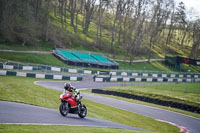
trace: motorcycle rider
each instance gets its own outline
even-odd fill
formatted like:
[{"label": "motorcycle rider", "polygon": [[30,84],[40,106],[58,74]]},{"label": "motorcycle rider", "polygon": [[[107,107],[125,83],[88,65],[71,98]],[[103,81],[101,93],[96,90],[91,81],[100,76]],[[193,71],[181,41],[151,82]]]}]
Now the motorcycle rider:
[{"label": "motorcycle rider", "polygon": [[80,91],[74,87],[72,86],[70,82],[66,82],[65,84],[64,82],[64,89],[63,94],[66,94],[68,90],[70,92],[71,92],[75,95],[76,101],[79,105],[80,101],[79,102],[80,97]]}]

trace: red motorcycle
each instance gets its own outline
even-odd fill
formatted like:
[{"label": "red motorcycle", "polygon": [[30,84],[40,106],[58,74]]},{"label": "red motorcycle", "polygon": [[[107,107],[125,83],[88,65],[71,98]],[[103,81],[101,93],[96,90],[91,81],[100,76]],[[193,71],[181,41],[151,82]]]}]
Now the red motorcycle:
[{"label": "red motorcycle", "polygon": [[76,97],[72,94],[74,93],[69,92],[65,94],[61,94],[60,96],[61,102],[59,109],[60,112],[62,116],[67,116],[68,113],[78,114],[79,117],[82,118],[86,117],[87,113],[87,109],[86,106],[81,103],[82,95],[80,98],[77,104],[76,99]]}]

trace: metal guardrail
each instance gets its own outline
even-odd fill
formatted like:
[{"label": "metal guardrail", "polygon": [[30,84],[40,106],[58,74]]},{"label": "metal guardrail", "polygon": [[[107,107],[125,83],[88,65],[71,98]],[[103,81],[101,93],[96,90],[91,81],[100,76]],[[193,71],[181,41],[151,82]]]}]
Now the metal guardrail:
[{"label": "metal guardrail", "polygon": [[25,70],[41,71],[46,72],[66,72],[76,74],[74,73],[81,74],[94,74],[103,75],[122,76],[124,77],[129,76],[135,76],[154,77],[180,77],[197,76],[197,74],[200,78],[200,73],[184,72],[174,72],[158,71],[154,71],[136,70],[114,70],[106,71],[88,70],[80,68],[70,68],[55,66],[45,65],[41,64],[25,63],[12,61],[8,61],[6,62],[1,62],[0,65],[1,65],[0,68],[8,67],[4,69],[8,69]]}]

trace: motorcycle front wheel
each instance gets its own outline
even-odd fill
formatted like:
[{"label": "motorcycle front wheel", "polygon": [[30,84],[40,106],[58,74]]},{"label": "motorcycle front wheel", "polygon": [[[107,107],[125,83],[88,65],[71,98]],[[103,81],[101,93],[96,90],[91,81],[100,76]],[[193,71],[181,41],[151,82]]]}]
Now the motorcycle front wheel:
[{"label": "motorcycle front wheel", "polygon": [[63,116],[67,116],[67,115],[69,111],[68,103],[64,102],[63,101],[60,105],[59,110],[61,115]]},{"label": "motorcycle front wheel", "polygon": [[79,113],[78,114],[80,118],[82,118],[86,117],[87,113],[87,109],[85,105],[82,105],[82,106]]}]

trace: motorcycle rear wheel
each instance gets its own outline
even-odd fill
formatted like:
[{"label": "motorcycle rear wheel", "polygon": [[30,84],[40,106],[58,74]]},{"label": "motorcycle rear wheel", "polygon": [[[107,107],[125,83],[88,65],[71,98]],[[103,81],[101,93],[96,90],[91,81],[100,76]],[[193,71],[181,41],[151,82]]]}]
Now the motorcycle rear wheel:
[{"label": "motorcycle rear wheel", "polygon": [[82,118],[86,117],[87,113],[87,109],[85,105],[82,105],[80,112],[78,114],[80,118]]},{"label": "motorcycle rear wheel", "polygon": [[60,105],[59,110],[61,115],[64,116],[68,116],[66,115],[70,112],[69,111],[68,103],[65,103],[63,101]]}]

